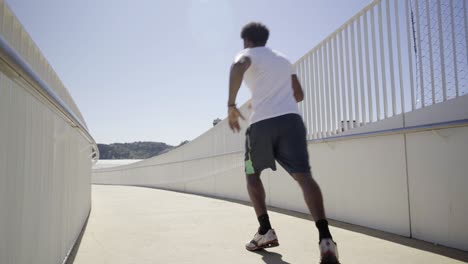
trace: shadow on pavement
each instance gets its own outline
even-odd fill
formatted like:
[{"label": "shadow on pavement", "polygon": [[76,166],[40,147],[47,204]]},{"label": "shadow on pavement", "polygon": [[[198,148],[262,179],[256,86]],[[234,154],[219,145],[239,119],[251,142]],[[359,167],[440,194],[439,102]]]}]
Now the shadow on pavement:
[{"label": "shadow on pavement", "polygon": [[284,257],[280,254],[275,252],[271,252],[264,250],[259,250],[261,251],[256,251],[252,252],[262,256],[262,259],[265,263],[270,264],[292,264],[290,263],[282,260],[282,257]]}]

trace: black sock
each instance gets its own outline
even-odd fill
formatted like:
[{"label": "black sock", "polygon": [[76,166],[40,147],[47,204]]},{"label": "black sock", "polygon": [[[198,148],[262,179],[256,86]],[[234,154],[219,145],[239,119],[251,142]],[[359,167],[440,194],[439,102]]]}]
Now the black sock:
[{"label": "black sock", "polygon": [[323,219],[316,221],[316,227],[318,228],[319,234],[319,242],[323,239],[329,238],[332,239],[332,237],[329,230],[328,225],[328,221],[324,219]]},{"label": "black sock", "polygon": [[271,227],[268,214],[264,214],[260,216],[259,215],[258,219],[260,226],[258,230],[258,233],[261,235],[263,235],[267,233],[271,228]]}]

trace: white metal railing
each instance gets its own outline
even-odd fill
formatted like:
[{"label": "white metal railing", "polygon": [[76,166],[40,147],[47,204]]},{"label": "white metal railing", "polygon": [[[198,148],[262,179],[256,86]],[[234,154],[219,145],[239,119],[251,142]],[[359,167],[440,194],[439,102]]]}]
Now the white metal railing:
[{"label": "white metal railing", "polygon": [[466,0],[375,0],[296,62],[296,68],[305,92],[305,99],[299,106],[307,127],[309,139],[324,138],[404,113],[459,97],[468,93],[468,38],[467,5]]}]

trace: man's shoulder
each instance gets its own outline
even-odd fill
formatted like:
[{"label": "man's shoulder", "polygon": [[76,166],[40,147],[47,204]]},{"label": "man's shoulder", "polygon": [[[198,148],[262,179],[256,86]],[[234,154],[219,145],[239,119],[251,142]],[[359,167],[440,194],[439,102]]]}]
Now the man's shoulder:
[{"label": "man's shoulder", "polygon": [[281,57],[289,61],[288,55],[287,57],[284,53],[277,50],[273,50],[272,48],[271,52],[272,50],[272,54],[273,52],[276,56]]},{"label": "man's shoulder", "polygon": [[243,57],[249,57],[250,55],[250,49],[248,48],[246,49],[244,49],[238,52],[235,57],[235,62],[236,62],[240,61]]},{"label": "man's shoulder", "polygon": [[266,54],[272,52],[272,51],[270,48],[266,47],[255,47],[251,48],[246,48],[238,52],[239,55],[249,55]]},{"label": "man's shoulder", "polygon": [[235,58],[236,62],[243,58],[243,57],[247,57],[251,59],[252,60],[256,60],[260,58],[267,57],[273,57],[280,58],[290,63],[290,61],[288,57],[283,53],[276,50],[274,50],[268,47],[258,47],[256,48],[247,48],[242,50],[238,52]]}]

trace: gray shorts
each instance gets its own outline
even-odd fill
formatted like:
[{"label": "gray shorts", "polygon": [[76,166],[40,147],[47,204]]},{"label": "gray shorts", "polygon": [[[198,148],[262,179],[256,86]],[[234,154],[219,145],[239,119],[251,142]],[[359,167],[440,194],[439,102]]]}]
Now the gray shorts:
[{"label": "gray shorts", "polygon": [[301,116],[297,114],[288,114],[260,121],[253,124],[247,129],[246,136],[245,169],[246,174],[259,174],[263,170],[269,168],[276,170],[275,160],[289,173],[310,173],[309,157],[307,149],[306,130]]}]

